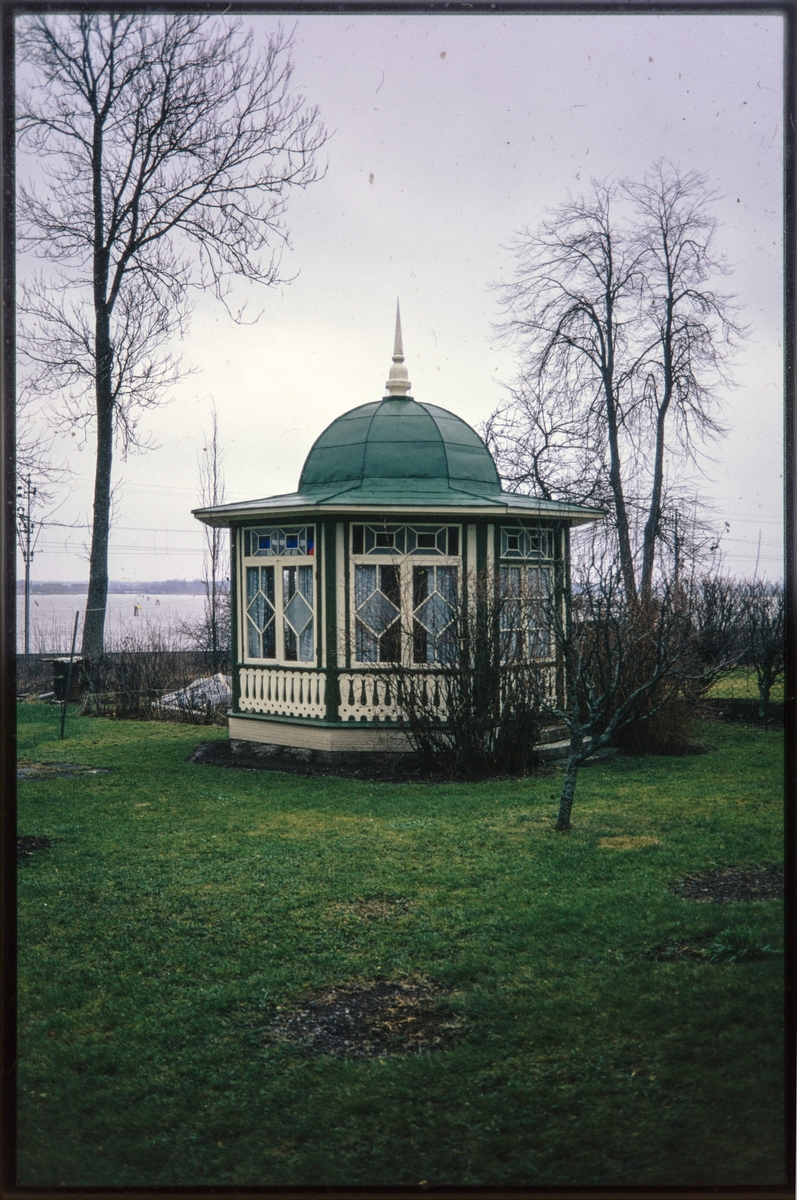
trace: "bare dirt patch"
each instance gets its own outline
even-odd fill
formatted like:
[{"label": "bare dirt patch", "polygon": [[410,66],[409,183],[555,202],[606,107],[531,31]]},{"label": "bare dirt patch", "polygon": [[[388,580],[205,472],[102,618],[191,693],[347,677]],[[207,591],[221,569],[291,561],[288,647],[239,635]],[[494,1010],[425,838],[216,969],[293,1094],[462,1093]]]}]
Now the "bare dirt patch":
[{"label": "bare dirt patch", "polygon": [[784,872],[782,867],[770,865],[761,867],[715,869],[696,875],[686,876],[668,886],[678,895],[699,902],[721,904],[776,899],[782,898],[784,894]]},{"label": "bare dirt patch", "polygon": [[298,1008],[290,1012],[279,1012],[268,1028],[267,1035],[270,1041],[299,1047],[312,1057],[373,1058],[440,1050],[454,1043],[460,1030],[460,1023],[450,1009],[443,992],[429,984],[377,981],[326,990],[307,1000]]},{"label": "bare dirt patch", "polygon": [[82,775],[105,775],[111,772],[106,768],[97,768],[61,762],[34,762],[22,760],[17,765],[17,777],[18,781],[31,780],[44,780],[54,778],[64,778]]},{"label": "bare dirt patch", "polygon": [[401,897],[379,896],[358,898],[352,902],[345,903],[341,902],[332,905],[330,910],[333,915],[347,919],[353,919],[369,921],[376,920],[382,920],[400,916],[409,911],[413,906],[412,902]]},{"label": "bare dirt patch", "polygon": [[46,837],[41,836],[19,835],[16,840],[16,845],[17,861],[31,857],[37,850],[49,848],[52,844],[51,840]]},{"label": "bare dirt patch", "polygon": [[656,946],[643,956],[656,961],[692,961],[707,962],[709,958],[709,951],[712,935],[705,935],[704,937],[689,941],[682,939],[664,942]]},{"label": "bare dirt patch", "polygon": [[649,836],[610,836],[599,838],[598,845],[601,849],[631,850],[642,849],[647,847],[661,844],[660,839]]}]

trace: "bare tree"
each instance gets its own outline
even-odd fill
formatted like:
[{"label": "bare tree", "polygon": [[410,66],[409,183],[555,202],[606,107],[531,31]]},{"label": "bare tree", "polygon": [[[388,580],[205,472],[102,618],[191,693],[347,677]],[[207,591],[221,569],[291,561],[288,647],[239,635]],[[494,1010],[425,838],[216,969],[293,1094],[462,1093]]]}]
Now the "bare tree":
[{"label": "bare tree", "polygon": [[508,389],[511,398],[508,404],[497,409],[485,422],[483,434],[511,490],[531,493],[545,498],[610,508],[612,501],[604,452],[605,443],[600,426],[600,414],[593,408],[584,412],[565,388],[550,388],[544,396],[540,391],[541,383],[531,371],[521,370],[515,384]]},{"label": "bare tree", "polygon": [[727,368],[730,353],[744,332],[735,320],[736,306],[730,297],[711,289],[710,279],[727,274],[726,262],[713,251],[717,224],[709,209],[717,194],[708,189],[706,177],[694,171],[683,175],[660,161],[639,184],[627,182],[622,186],[636,207],[635,239],[644,252],[644,288],[641,318],[642,335],[648,343],[639,366],[637,383],[643,396],[637,425],[640,449],[649,462],[650,480],[641,556],[640,595],[648,597],[652,588],[656,545],[660,533],[666,450],[677,447],[685,458],[694,459],[700,444],[723,433],[717,414],[719,385],[731,386]]},{"label": "bare tree", "polygon": [[703,681],[706,688],[735,669],[745,652],[747,637],[743,589],[738,582],[717,571],[691,582],[691,616],[697,640],[697,650],[702,665]]},{"label": "bare tree", "polygon": [[590,756],[610,745],[619,732],[635,722],[650,721],[673,697],[685,681],[699,682],[702,676],[696,657],[696,643],[688,596],[663,581],[645,604],[626,595],[617,553],[609,554],[595,542],[596,549],[580,578],[574,581],[572,605],[569,612],[556,603],[550,605],[550,622],[563,666],[564,685],[557,694],[542,682],[538,695],[539,710],[567,727],[569,746],[556,825],[558,831],[569,831],[579,769]]},{"label": "bare tree", "polygon": [[640,183],[594,183],[591,196],[562,204],[536,230],[524,229],[513,246],[517,262],[514,278],[502,288],[503,334],[518,344],[522,365],[508,402],[493,417],[486,430],[503,472],[516,487],[559,499],[608,500],[615,531],[624,590],[629,600],[651,596],[656,551],[674,509],[666,510],[667,493],[676,506],[685,500],[667,485],[667,455],[694,460],[704,440],[722,432],[717,413],[720,386],[729,384],[727,366],[743,330],[736,322],[734,301],[709,287],[711,278],[727,270],[712,248],[717,225],[709,210],[714,197],[703,176],[660,163]]},{"label": "bare tree", "polygon": [[[605,466],[619,548],[620,564],[627,596],[637,595],[621,438],[631,416],[628,406],[634,399],[630,384],[637,367],[633,334],[644,282],[641,250],[614,221],[612,212],[618,186],[595,183],[590,200],[572,199],[558,208],[536,231],[526,228],[513,244],[517,262],[514,280],[503,288],[502,300],[506,315],[502,331],[519,344],[527,408],[539,413],[532,423],[548,427],[552,416],[561,440],[567,437],[567,425],[580,428],[579,442],[588,461]],[[555,413],[547,409],[552,396],[557,397]]]},{"label": "bare tree", "polygon": [[[203,580],[205,592],[205,612],[203,625],[199,633],[203,648],[210,654],[212,670],[214,674],[220,670],[221,660],[226,659],[230,648],[230,621],[229,558],[228,530],[216,527],[203,526],[205,545]],[[203,508],[225,503],[225,484],[223,464],[223,452],[220,446],[217,409],[214,403],[211,414],[211,428],[199,457],[200,500]]]},{"label": "bare tree", "polygon": [[745,649],[743,661],[749,662],[755,671],[759,693],[759,717],[763,720],[769,719],[772,687],[783,677],[785,669],[785,597],[782,583],[754,580],[741,585],[742,620]]},{"label": "bare tree", "polygon": [[20,21],[21,76],[29,83],[19,100],[19,134],[46,180],[20,188],[20,231],[23,247],[34,251],[45,266],[21,291],[21,346],[34,387],[59,396],[63,421],[92,428],[97,440],[89,584],[83,650],[89,657],[102,653],[108,579],[107,565],[113,449],[116,439],[124,452],[145,445],[138,428],[142,411],[160,403],[180,372],[167,347],[187,325],[189,288],[211,289],[221,299],[229,298],[232,278],[268,286],[279,281],[279,245],[288,241],[282,218],[289,188],[309,186],[318,176],[315,157],[326,137],[318,115],[292,88],[291,37],[278,29],[260,55],[253,52],[251,32],[243,36],[239,23],[202,15],[86,12],[27,16]]}]

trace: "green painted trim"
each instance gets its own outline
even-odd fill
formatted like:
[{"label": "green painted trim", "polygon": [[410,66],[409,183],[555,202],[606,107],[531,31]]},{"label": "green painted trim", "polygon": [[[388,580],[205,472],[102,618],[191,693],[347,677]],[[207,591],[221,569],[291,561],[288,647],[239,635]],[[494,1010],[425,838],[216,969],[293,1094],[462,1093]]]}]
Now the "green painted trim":
[{"label": "green painted trim", "polygon": [[232,669],[232,712],[237,715],[240,699],[239,667],[243,665],[239,660],[239,635],[238,609],[239,595],[238,564],[239,560],[238,547],[239,527],[230,528],[230,578],[231,600],[231,637],[230,656]]},{"label": "green painted trim", "polygon": [[[572,626],[572,587],[571,564],[571,533],[569,525],[565,524],[564,528],[565,540],[563,569],[564,573],[565,598],[565,636],[569,639]],[[557,647],[557,655],[560,665],[561,693],[559,698],[563,704],[569,703],[566,693],[566,682],[564,657]]]},{"label": "green painted trim", "polygon": [[481,519],[476,522],[476,571],[479,575],[487,569],[487,529],[488,521]]},{"label": "green painted trim", "polygon": [[336,592],[337,568],[336,523],[332,521],[324,521],[323,527],[324,615],[325,644],[326,652],[326,711],[328,724],[338,721],[337,656],[337,597]]},{"label": "green painted trim", "polygon": [[[344,561],[344,598],[345,662],[338,665],[340,669],[348,669],[352,666],[351,625],[351,605],[350,601],[351,575],[351,526],[353,522],[346,520],[342,522],[343,526]],[[353,523],[361,523],[357,521]]]}]

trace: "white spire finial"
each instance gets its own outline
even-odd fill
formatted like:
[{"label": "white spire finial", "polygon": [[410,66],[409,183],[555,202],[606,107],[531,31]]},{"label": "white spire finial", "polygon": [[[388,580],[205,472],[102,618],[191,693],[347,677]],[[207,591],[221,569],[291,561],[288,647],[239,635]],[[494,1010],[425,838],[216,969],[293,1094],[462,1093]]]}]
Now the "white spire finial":
[{"label": "white spire finial", "polygon": [[386,388],[387,396],[403,396],[409,393],[411,387],[404,361],[399,303],[397,298],[396,322],[394,348],[392,359],[393,364],[390,370]]}]

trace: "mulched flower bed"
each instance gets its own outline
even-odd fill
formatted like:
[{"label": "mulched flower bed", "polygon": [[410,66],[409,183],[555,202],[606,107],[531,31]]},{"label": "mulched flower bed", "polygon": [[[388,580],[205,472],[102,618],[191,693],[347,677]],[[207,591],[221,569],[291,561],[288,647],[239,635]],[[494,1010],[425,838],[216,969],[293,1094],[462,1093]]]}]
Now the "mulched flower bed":
[{"label": "mulched flower bed", "polygon": [[760,866],[762,867],[714,869],[698,875],[687,876],[669,885],[672,890],[681,897],[701,902],[721,904],[776,899],[782,898],[784,894],[784,870],[778,866]]},{"label": "mulched flower bed", "polygon": [[52,845],[51,840],[46,837],[21,835],[16,838],[16,847],[17,859],[20,860],[31,857],[35,851],[48,848]]},{"label": "mulched flower bed", "polygon": [[270,752],[252,743],[234,747],[230,739],[220,739],[199,744],[186,760],[191,763],[259,771],[277,771],[290,774],[333,776],[390,782],[405,781],[444,782],[448,780],[423,768],[414,755],[398,754],[374,756],[374,763],[327,763],[312,760],[308,753],[306,758],[290,753]]},{"label": "mulched flower bed", "polygon": [[[199,744],[186,760],[191,763],[257,771],[275,771],[307,776],[333,776],[367,781],[421,783],[484,782],[487,776],[455,775],[427,770],[416,755],[409,753],[341,755],[339,761],[329,762],[312,757],[310,752],[280,750],[252,743],[234,743],[227,739],[220,739]],[[518,777],[496,774],[488,778],[493,781]]]},{"label": "mulched flower bed", "polygon": [[267,1030],[268,1040],[296,1046],[312,1057],[332,1056],[342,1058],[379,1058],[391,1055],[426,1052],[445,1048],[455,1042],[460,1024],[447,1007],[442,993],[428,984],[414,984],[378,981],[349,987],[329,989],[304,1002],[299,1009],[277,1015]]}]

